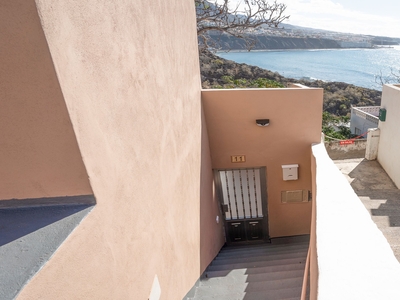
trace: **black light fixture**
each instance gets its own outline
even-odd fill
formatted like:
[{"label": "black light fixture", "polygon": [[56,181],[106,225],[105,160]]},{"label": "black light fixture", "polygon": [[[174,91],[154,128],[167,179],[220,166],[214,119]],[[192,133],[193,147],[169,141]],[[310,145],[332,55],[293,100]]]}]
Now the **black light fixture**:
[{"label": "black light fixture", "polygon": [[257,125],[261,127],[265,127],[269,125],[270,123],[269,119],[257,119],[256,122]]}]

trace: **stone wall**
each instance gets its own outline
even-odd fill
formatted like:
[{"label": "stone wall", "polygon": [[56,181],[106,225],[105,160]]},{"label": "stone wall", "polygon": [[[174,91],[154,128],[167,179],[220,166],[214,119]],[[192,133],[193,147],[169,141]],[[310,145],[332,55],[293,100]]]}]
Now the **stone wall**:
[{"label": "stone wall", "polygon": [[340,142],[338,141],[325,142],[326,149],[329,156],[332,160],[336,160],[356,158],[361,158],[365,157],[365,153],[367,144],[367,139],[360,139],[355,141],[351,144],[340,145]]}]

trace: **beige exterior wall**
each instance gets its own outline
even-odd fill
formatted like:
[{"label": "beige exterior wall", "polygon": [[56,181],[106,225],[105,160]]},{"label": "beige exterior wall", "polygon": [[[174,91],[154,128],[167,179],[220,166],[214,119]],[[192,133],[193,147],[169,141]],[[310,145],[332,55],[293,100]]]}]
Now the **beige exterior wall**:
[{"label": "beige exterior wall", "polygon": [[202,112],[202,126],[201,171],[201,184],[200,195],[201,199],[200,206],[200,268],[200,273],[204,272],[206,268],[218,253],[225,241],[225,237],[223,233],[223,218],[220,211],[218,201],[215,190],[210,152],[209,139],[204,114]]},{"label": "beige exterior wall", "polygon": [[[271,237],[298,235],[310,233],[311,213],[311,202],[305,203],[281,204],[281,191],[292,190],[312,190],[311,159],[310,145],[321,140],[322,89],[296,88],[289,89],[219,90],[203,90],[202,95],[210,141],[212,164],[214,169],[254,167],[266,166],[267,172],[267,183],[269,226],[269,233]],[[299,179],[294,181],[283,181],[282,166],[287,164],[299,164]],[[246,163],[231,163],[231,155],[246,155]],[[266,127],[257,127],[255,119],[270,119],[270,125]]]},{"label": "beige exterior wall", "polygon": [[383,85],[381,107],[387,109],[386,122],[379,122],[380,135],[377,159],[399,189],[400,187],[400,155],[398,155],[398,149],[400,149],[400,140],[399,136],[400,120],[399,118],[400,114],[400,85]]},{"label": "beige exterior wall", "polygon": [[0,5],[0,41],[0,100],[0,200],[92,194],[87,175],[75,137],[47,44],[42,30],[34,1],[3,1]]},{"label": "beige exterior wall", "polygon": [[[206,132],[202,136],[200,77],[193,0],[154,1],[98,1],[94,3],[82,1],[62,1],[36,0],[37,10],[51,55],[42,48],[35,53],[53,61],[63,96],[97,203],[95,208],[69,237],[50,260],[19,294],[17,299],[148,299],[156,275],[158,279],[161,299],[181,299],[197,280],[201,272],[223,244],[221,225],[214,222],[219,210],[213,196],[211,164]],[[24,8],[29,5],[34,15],[34,1],[21,1],[17,4]],[[29,21],[28,27],[35,25],[40,32],[40,24]]]}]

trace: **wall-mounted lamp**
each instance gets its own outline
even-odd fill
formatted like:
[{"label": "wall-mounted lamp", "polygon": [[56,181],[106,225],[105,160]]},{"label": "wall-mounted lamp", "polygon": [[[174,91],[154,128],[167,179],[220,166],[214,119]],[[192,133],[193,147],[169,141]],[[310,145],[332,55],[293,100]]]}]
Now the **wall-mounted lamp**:
[{"label": "wall-mounted lamp", "polygon": [[270,123],[269,119],[257,119],[256,122],[257,125],[261,127],[265,127],[269,125]]}]

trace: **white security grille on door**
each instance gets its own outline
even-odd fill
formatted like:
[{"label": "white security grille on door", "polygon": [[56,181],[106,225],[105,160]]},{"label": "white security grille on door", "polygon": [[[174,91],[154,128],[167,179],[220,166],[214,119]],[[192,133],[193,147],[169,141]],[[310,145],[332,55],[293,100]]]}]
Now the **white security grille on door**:
[{"label": "white security grille on door", "polygon": [[252,169],[224,170],[219,171],[220,178],[225,209],[225,214],[226,220],[261,218],[263,217],[261,192],[260,177],[260,169],[250,168]]}]

